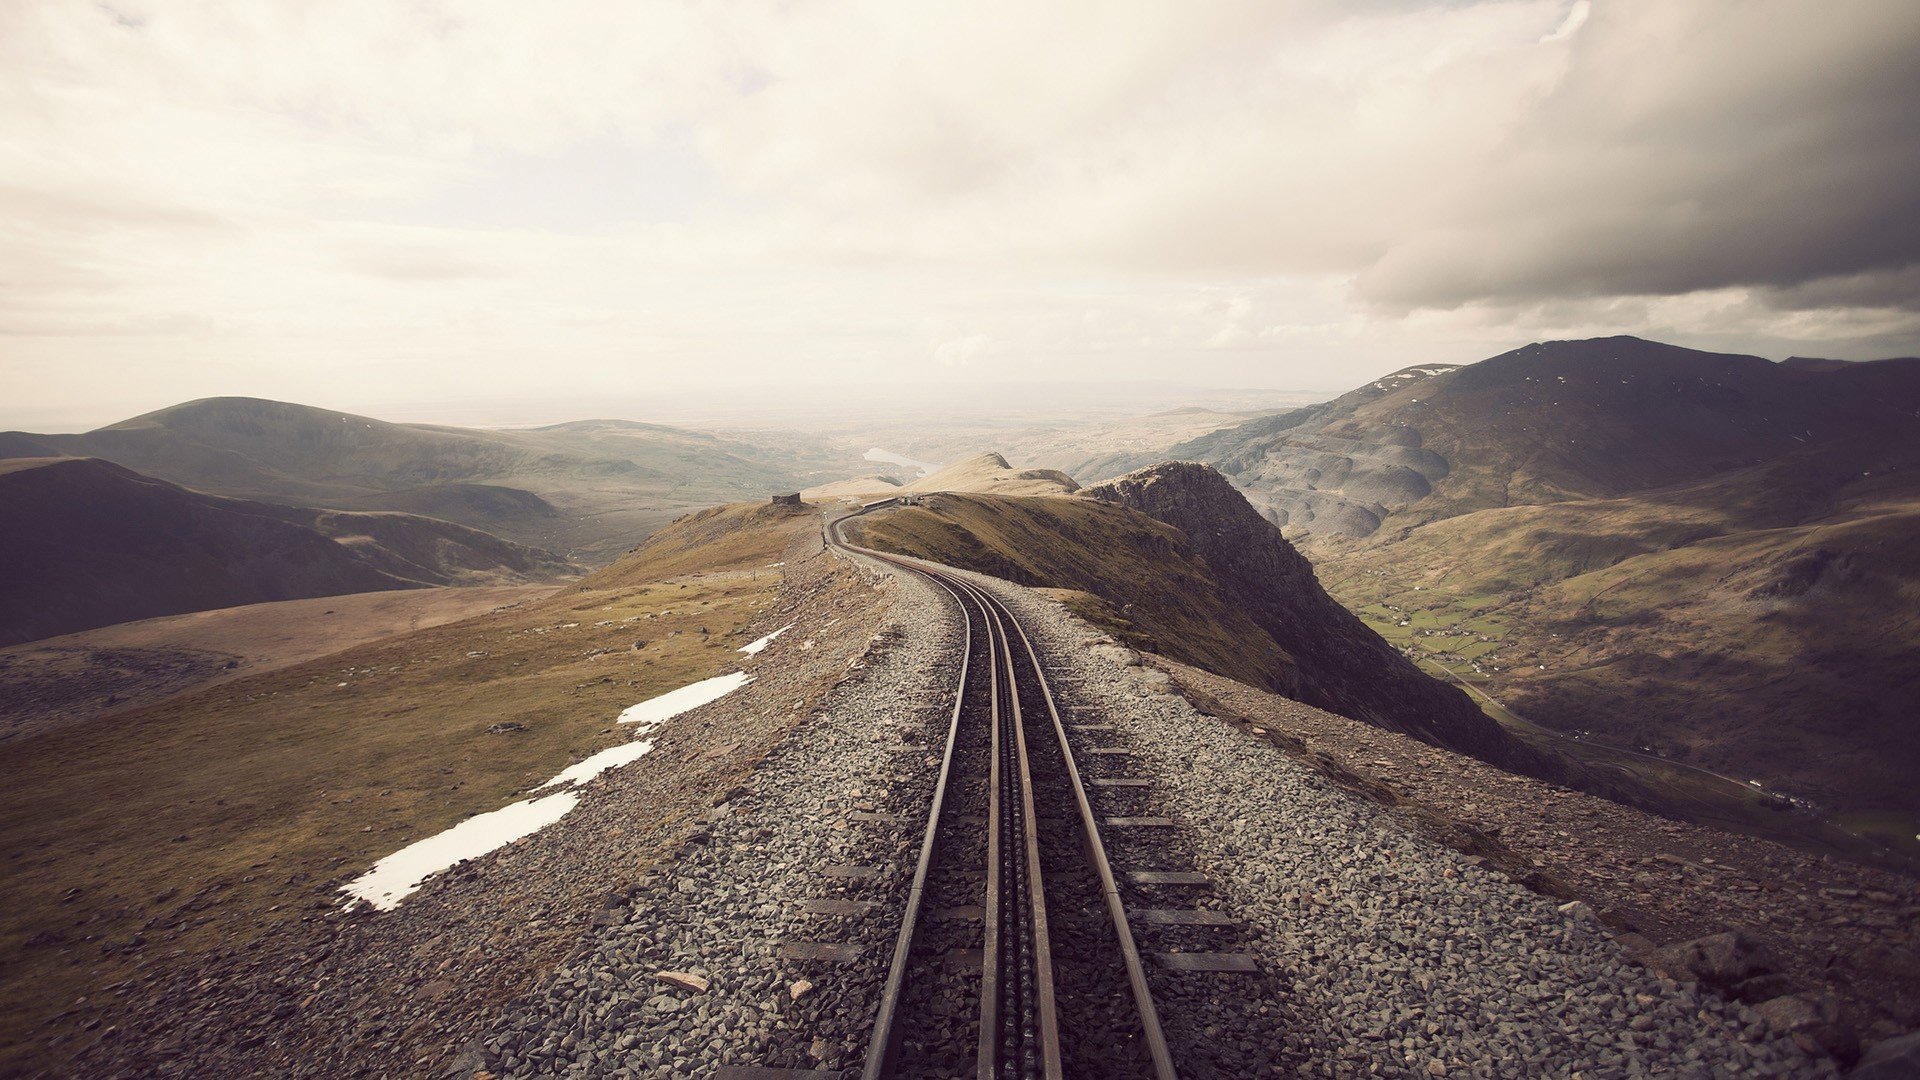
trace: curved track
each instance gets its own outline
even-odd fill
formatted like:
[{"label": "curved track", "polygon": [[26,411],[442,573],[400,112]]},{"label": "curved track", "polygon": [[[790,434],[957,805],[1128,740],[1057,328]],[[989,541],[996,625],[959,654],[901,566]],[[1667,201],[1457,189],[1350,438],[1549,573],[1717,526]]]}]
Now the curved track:
[{"label": "curved track", "polygon": [[864,1077],[972,1075],[984,1079],[1097,1075],[1172,1078],[1175,1074],[1125,909],[1051,689],[1029,637],[1008,608],[948,567],[849,544],[840,530],[846,520],[893,504],[887,499],[835,520],[825,528],[827,544],[921,574],[948,593],[965,616],[965,651],[918,860],[882,995]]}]

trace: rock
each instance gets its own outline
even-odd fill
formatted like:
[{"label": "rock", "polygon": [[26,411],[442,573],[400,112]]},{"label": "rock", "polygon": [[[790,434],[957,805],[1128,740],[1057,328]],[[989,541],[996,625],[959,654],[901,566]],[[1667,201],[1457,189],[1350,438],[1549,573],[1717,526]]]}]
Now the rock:
[{"label": "rock", "polygon": [[788,987],[791,999],[797,1002],[814,989],[815,984],[808,980],[802,979],[794,982]]},{"label": "rock", "polygon": [[1730,995],[1740,1000],[1751,1003],[1762,1002],[1791,993],[1796,989],[1792,979],[1780,973],[1765,973],[1742,980],[1729,988]]},{"label": "rock", "polygon": [[1461,690],[1432,678],[1325,592],[1309,563],[1224,475],[1205,465],[1188,462],[1164,462],[1080,491],[1083,496],[1128,507],[1181,531],[1242,609],[1296,664],[1290,671],[1274,674],[1271,689],[1295,700],[1516,770],[1553,778],[1562,768],[1505,731]]},{"label": "rock", "polygon": [[1859,1053],[1858,1036],[1841,1017],[1837,1001],[1829,994],[1798,994],[1777,997],[1756,1005],[1754,1009],[1772,1032],[1790,1034],[1803,1049],[1824,1052],[1844,1062],[1852,1061]]},{"label": "rock", "polygon": [[1913,1032],[1898,1037],[1883,1040],[1872,1045],[1862,1057],[1857,1065],[1848,1075],[1848,1080],[1909,1080],[1920,1075],[1920,1032]]},{"label": "rock", "polygon": [[1728,989],[1745,979],[1773,971],[1773,965],[1758,942],[1737,931],[1729,931],[1667,946],[1658,950],[1652,958],[1652,966],[1665,971],[1676,979],[1692,979],[1720,989]]},{"label": "rock", "polygon": [[1628,931],[1616,934],[1616,940],[1622,950],[1631,960],[1644,966],[1650,966],[1652,960],[1658,952],[1658,948],[1652,940],[1644,935],[1636,932]]},{"label": "rock", "polygon": [[1576,920],[1597,918],[1593,909],[1583,901],[1576,900],[1565,904],[1559,905],[1558,910],[1564,915]]},{"label": "rock", "polygon": [[662,971],[656,973],[655,977],[661,981],[692,991],[700,993],[706,992],[711,985],[709,980],[693,973],[676,971]]},{"label": "rock", "polygon": [[526,725],[518,722],[503,722],[490,725],[485,732],[489,734],[502,734],[522,732],[529,730]]},{"label": "rock", "polygon": [[468,1041],[455,1056],[442,1074],[450,1078],[468,1078],[487,1069],[489,1060],[485,1047],[478,1037]]}]

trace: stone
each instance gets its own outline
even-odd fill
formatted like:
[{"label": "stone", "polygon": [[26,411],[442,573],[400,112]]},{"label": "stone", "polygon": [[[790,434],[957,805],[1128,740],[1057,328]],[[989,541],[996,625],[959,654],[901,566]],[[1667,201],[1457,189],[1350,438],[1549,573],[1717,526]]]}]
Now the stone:
[{"label": "stone", "polygon": [[1879,1041],[1871,1046],[1848,1075],[1848,1080],[1907,1080],[1920,1075],[1920,1032],[1912,1032],[1904,1035]]},{"label": "stone", "polygon": [[1794,992],[1796,987],[1792,979],[1780,973],[1765,973],[1742,980],[1728,988],[1730,995],[1739,1000],[1751,1003],[1759,1003]]},{"label": "stone", "polygon": [[1788,994],[1754,1005],[1754,1010],[1772,1032],[1791,1035],[1804,1050],[1824,1052],[1844,1062],[1852,1061],[1859,1053],[1858,1036],[1841,1017],[1837,1001],[1829,994]]},{"label": "stone", "polygon": [[1657,951],[1653,957],[1651,966],[1665,971],[1677,979],[1693,979],[1713,987],[1725,989],[1750,977],[1773,971],[1774,967],[1758,942],[1737,931],[1729,931],[1667,946]]},{"label": "stone", "polygon": [[809,980],[802,979],[789,984],[790,999],[797,1002],[814,989],[815,984]]},{"label": "stone", "polygon": [[673,971],[662,971],[656,973],[656,978],[671,985],[695,992],[702,993],[706,992],[711,985],[708,979],[689,972]]}]

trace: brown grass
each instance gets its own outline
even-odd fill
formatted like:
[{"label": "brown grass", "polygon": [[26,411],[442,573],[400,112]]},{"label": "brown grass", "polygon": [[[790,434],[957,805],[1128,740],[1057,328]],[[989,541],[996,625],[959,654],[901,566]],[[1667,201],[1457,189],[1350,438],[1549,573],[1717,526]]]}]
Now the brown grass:
[{"label": "brown grass", "polygon": [[[764,507],[730,507],[702,513],[684,529],[672,527],[602,573],[541,602],[375,643],[19,743],[3,751],[10,784],[0,795],[0,849],[8,863],[0,885],[0,1073],[24,1066],[67,1028],[48,1014],[181,957],[238,943],[271,922],[303,918],[335,901],[320,883],[343,881],[404,844],[501,804],[580,758],[626,737],[613,726],[618,712],[637,701],[732,667],[755,614],[771,600],[782,572],[768,566],[818,522],[811,514],[767,514]],[[526,733],[487,734],[489,724],[522,722]]]},{"label": "brown grass", "polygon": [[1250,684],[1264,686],[1291,662],[1272,638],[1225,595],[1181,532],[1141,514],[1114,504],[1072,497],[1012,497],[950,494],[928,497],[924,505],[887,511],[854,523],[860,537],[871,546],[992,574],[1027,585],[1066,591],[1074,611],[1129,645],[1171,657]]}]

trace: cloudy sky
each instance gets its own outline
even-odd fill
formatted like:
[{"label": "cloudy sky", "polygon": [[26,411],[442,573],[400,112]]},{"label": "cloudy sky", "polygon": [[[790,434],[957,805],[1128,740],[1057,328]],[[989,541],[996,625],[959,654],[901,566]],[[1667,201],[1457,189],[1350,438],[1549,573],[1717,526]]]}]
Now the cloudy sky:
[{"label": "cloudy sky", "polygon": [[73,430],[198,395],[245,393],[423,419],[459,400],[543,420],[604,400],[633,415],[652,394],[729,389],[1182,379],[1197,385],[1338,390],[1410,362],[1473,360],[1532,340],[1628,332],[1735,351],[1860,357],[1920,353],[1920,5],[1908,0],[1546,0],[1432,3],[1391,0],[863,0],[679,2],[471,0],[4,0],[0,14],[0,426]]}]

